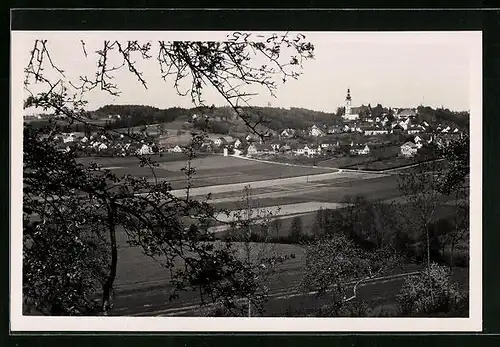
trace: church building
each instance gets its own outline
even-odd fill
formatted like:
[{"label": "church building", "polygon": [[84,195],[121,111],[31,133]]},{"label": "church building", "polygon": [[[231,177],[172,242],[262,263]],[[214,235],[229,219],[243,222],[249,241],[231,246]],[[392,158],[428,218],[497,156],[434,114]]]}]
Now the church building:
[{"label": "church building", "polygon": [[347,92],[347,94],[345,102],[345,112],[343,116],[344,119],[347,120],[355,120],[359,118],[359,114],[355,112],[358,110],[352,108],[352,101],[350,93],[350,89],[348,89]]}]

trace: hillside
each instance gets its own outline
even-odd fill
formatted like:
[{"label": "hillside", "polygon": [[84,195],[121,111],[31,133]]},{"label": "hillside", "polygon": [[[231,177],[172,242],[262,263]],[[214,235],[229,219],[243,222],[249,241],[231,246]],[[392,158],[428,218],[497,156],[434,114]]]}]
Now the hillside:
[{"label": "hillside", "polygon": [[461,129],[466,129],[469,125],[469,112],[455,112],[448,109],[439,108],[435,109],[427,106],[419,106],[417,109],[418,113],[417,120],[421,122],[425,121],[429,123],[435,125],[440,124],[444,126],[457,127]]},{"label": "hillside", "polygon": [[[229,107],[199,107],[186,109],[178,107],[163,109],[145,105],[107,105],[88,113],[94,124],[112,129],[135,130],[144,130],[148,126],[148,131],[163,133],[163,128],[169,133],[194,129],[202,129],[211,133],[236,136],[247,133],[248,129],[243,121],[237,116],[235,111]],[[255,122],[264,118],[264,122],[259,125],[258,130],[264,132],[271,130],[278,132],[284,129],[290,128],[300,130],[304,130],[314,125],[339,125],[343,123],[341,115],[293,107],[289,109],[268,107],[245,107],[241,110]],[[435,109],[430,107],[418,106],[417,123],[425,121],[435,126],[439,124],[464,129],[469,126],[469,114],[465,112],[456,112],[441,108]],[[41,126],[47,123],[47,119],[30,121],[33,126]],[[76,132],[83,132],[87,130],[80,124],[75,124],[72,130]],[[378,106],[372,109],[372,118],[377,112],[378,108],[383,110],[382,106]]]},{"label": "hillside", "polygon": [[[100,119],[119,114],[121,118],[113,121],[111,128],[131,127],[151,124],[166,123],[169,129],[168,123],[176,121],[188,122],[192,120],[192,115],[203,116],[208,116],[216,133],[226,134],[230,132],[238,133],[247,131],[244,122],[236,116],[236,112],[229,107],[200,107],[187,109],[176,107],[165,109],[159,109],[151,106],[131,105],[107,105],[91,113],[94,119]],[[288,128],[305,130],[314,124],[338,125],[342,123],[342,118],[334,113],[329,113],[294,107],[289,109],[268,107],[245,107],[241,110],[253,120],[266,119],[262,127],[278,131]],[[469,116],[467,112],[457,112],[441,108],[434,109],[427,106],[419,106],[417,109],[418,113],[417,122],[425,121],[431,124],[439,124],[462,128],[468,127],[469,121]],[[377,107],[371,109],[374,117],[377,112]],[[201,116],[197,122],[201,124]]]}]

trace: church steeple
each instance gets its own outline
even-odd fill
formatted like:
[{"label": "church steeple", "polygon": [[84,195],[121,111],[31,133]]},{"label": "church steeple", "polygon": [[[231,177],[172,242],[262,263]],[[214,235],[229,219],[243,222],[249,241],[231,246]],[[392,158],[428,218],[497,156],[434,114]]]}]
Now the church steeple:
[{"label": "church steeple", "polygon": [[345,108],[345,115],[348,116],[351,114],[351,102],[350,89],[348,88],[347,92]]}]

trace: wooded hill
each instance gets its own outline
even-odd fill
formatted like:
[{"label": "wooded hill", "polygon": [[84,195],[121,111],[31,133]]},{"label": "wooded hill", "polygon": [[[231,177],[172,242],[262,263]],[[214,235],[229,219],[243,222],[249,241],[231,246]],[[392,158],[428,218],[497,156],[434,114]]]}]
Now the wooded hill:
[{"label": "wooded hill", "polygon": [[[199,107],[186,109],[178,107],[163,109],[145,105],[107,105],[88,113],[89,117],[99,125],[104,125],[110,129],[130,128],[156,124],[165,124],[168,129],[168,123],[176,122],[192,122],[195,128],[203,129],[215,133],[225,134],[232,133],[245,133],[247,129],[243,121],[236,116],[236,112],[231,107]],[[304,130],[314,125],[339,125],[343,123],[341,112],[337,114],[292,107],[291,109],[267,107],[245,107],[241,109],[255,121],[261,118],[265,119],[263,130],[269,129],[279,131],[289,128],[300,130]],[[469,123],[469,112],[456,112],[441,108],[435,109],[430,107],[418,106],[417,123],[425,121],[434,126],[439,125],[457,127],[463,129],[467,128]],[[373,118],[382,108],[381,104],[376,107],[371,108]],[[37,123],[44,124],[47,120],[36,120],[30,123],[36,127]],[[76,125],[74,131],[82,131],[83,126]],[[210,119],[209,123],[205,122],[205,115]],[[197,115],[197,120],[193,120],[193,115]]]}]

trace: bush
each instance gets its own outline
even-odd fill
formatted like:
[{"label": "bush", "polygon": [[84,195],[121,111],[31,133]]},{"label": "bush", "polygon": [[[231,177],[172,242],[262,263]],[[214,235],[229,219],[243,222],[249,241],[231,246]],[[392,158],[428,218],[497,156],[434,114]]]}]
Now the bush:
[{"label": "bush", "polygon": [[463,302],[463,297],[458,288],[457,284],[451,280],[449,269],[434,263],[430,265],[430,270],[426,268],[420,275],[408,277],[402,287],[400,293],[396,296],[401,309],[401,313],[406,316],[411,315],[421,316],[423,315],[448,313],[456,309],[458,305]]}]

